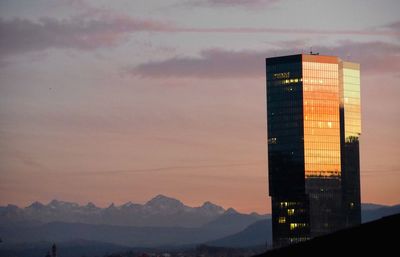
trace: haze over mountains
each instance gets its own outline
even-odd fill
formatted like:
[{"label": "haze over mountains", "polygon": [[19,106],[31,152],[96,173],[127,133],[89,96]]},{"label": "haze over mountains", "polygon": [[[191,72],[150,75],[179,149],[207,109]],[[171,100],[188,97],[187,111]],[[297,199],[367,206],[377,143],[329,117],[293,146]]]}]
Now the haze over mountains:
[{"label": "haze over mountains", "polygon": [[[20,208],[14,205],[0,207],[0,236],[3,241],[2,246],[12,250],[17,244],[20,250],[22,244],[37,244],[41,242],[55,242],[62,243],[91,241],[90,248],[94,248],[93,244],[104,243],[129,247],[187,246],[205,243],[211,245],[229,247],[245,247],[263,245],[267,242],[271,243],[271,224],[269,215],[260,215],[255,213],[247,214],[240,213],[231,208],[226,209],[210,202],[205,202],[201,207],[188,207],[179,200],[162,195],[158,195],[144,204],[127,203],[119,206],[113,204],[105,208],[98,207],[91,203],[84,205],[54,200],[47,204],[36,202],[25,208]],[[400,212],[400,205],[392,206],[385,206],[373,204],[363,204],[362,213],[364,222]],[[80,247],[85,245],[87,243],[80,243]]]},{"label": "haze over mountains", "polygon": [[185,205],[180,201],[163,195],[159,195],[144,204],[127,203],[120,206],[111,205],[106,208],[100,208],[90,203],[84,206],[72,203],[53,200],[47,205],[36,202],[27,207],[22,208],[12,205],[0,208],[0,235],[5,243],[15,244],[20,243],[45,241],[66,242],[76,240],[88,240],[111,243],[133,247],[151,247],[169,245],[191,245],[213,240],[239,232],[255,222],[269,217],[268,215],[250,214],[242,214],[231,208],[225,209],[210,202],[206,202],[200,207],[190,207]]},{"label": "haze over mountains", "polygon": [[[45,205],[36,201],[26,208],[20,208],[14,205],[9,205],[5,207],[0,207],[0,224],[8,224],[16,222],[21,222],[33,224],[56,222],[63,222],[93,224],[101,224],[127,226],[131,226],[172,227],[176,226],[183,227],[199,227],[209,222],[226,213],[236,213],[238,212],[231,208],[227,210],[210,202],[205,202],[202,206],[196,207],[190,207],[185,205],[180,201],[176,199],[161,195],[158,195],[144,204],[138,204],[129,202],[119,206],[112,204],[106,208],[101,208],[96,206],[92,203],[82,206],[76,203],[54,200]],[[254,213],[249,216],[261,218],[264,216]]]}]

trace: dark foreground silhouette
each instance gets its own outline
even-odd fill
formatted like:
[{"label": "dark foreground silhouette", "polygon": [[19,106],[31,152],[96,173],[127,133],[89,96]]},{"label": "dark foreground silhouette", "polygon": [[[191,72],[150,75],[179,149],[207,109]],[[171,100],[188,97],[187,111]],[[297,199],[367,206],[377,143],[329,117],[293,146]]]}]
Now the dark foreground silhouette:
[{"label": "dark foreground silhouette", "polygon": [[256,257],[293,256],[345,256],[350,253],[360,255],[364,253],[372,254],[372,256],[397,256],[400,242],[399,238],[400,228],[400,213],[371,222],[363,224],[359,226],[333,233],[328,235],[315,238],[309,241],[278,249],[270,250],[263,254],[255,256]]}]

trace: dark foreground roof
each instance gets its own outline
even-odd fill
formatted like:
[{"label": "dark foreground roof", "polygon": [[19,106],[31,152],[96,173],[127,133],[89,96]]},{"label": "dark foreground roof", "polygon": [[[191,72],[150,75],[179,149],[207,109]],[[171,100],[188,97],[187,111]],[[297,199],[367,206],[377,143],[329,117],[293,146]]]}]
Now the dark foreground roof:
[{"label": "dark foreground roof", "polygon": [[297,244],[282,248],[269,251],[255,257],[295,256],[318,256],[322,257],[329,256],[349,256],[350,253],[356,256],[399,256],[400,248],[400,213],[371,222],[363,224],[359,226],[333,233],[332,234],[315,238],[306,242]]}]

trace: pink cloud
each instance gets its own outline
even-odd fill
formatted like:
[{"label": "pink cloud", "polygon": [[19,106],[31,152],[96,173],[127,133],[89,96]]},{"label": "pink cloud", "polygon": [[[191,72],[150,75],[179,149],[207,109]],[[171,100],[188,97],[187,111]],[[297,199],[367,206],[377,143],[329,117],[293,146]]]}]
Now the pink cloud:
[{"label": "pink cloud", "polygon": [[342,41],[340,45],[335,47],[325,47],[321,46],[313,47],[317,52],[326,53],[331,53],[339,56],[343,59],[360,63],[362,71],[369,74],[388,73],[392,73],[399,74],[400,68],[400,45],[392,43],[382,42],[365,42],[361,43],[349,41]]},{"label": "pink cloud", "polygon": [[[173,30],[176,32],[186,32],[209,33],[264,33],[283,34],[306,35],[356,35],[379,36],[400,36],[400,32],[390,28],[382,30],[371,29],[363,30],[324,30],[316,29],[282,28],[264,28],[262,27],[258,28],[244,27],[228,28],[230,27],[222,28],[202,28],[180,27]],[[387,28],[386,26],[383,28]]]},{"label": "pink cloud", "polygon": [[145,63],[128,70],[131,74],[139,75],[145,77],[157,78],[164,77],[187,77],[210,78],[239,77],[252,77],[262,75],[264,58],[259,52],[251,51],[236,52],[232,51],[227,51],[219,49],[209,49],[201,52],[199,57],[177,57],[163,61]]},{"label": "pink cloud", "polygon": [[21,19],[5,20],[0,18],[0,57],[18,53],[43,50],[49,48],[70,48],[88,50],[100,47],[109,47],[115,45],[128,33],[143,31],[167,31],[171,29],[170,24],[148,20],[140,20],[124,17],[119,18],[89,20],[83,19],[74,19],[60,20],[49,18],[43,18],[36,22],[31,20]]},{"label": "pink cloud", "polygon": [[193,0],[187,2],[186,5],[195,6],[200,6],[221,7],[229,7],[240,6],[251,7],[263,5],[268,5],[276,3],[282,0]]},{"label": "pink cloud", "polygon": [[[177,57],[161,61],[155,61],[142,64],[127,70],[130,74],[152,78],[173,77],[221,78],[250,77],[259,77],[264,76],[264,61],[266,57],[288,54],[294,54],[292,50],[300,48],[298,44],[290,46],[290,42],[285,42],[285,49],[261,51],[228,51],[220,49],[213,49],[205,50],[200,53],[200,57]],[[326,55],[336,55],[350,61],[360,62],[363,71],[370,74],[391,72],[398,73],[400,69],[400,45],[382,42],[367,42],[363,43],[348,41],[343,41],[337,46],[332,47],[318,46],[312,46],[316,51]]]},{"label": "pink cloud", "polygon": [[398,38],[400,39],[400,21],[399,21],[392,23],[386,26],[384,26],[388,29],[390,30],[388,31],[392,31],[396,33]]},{"label": "pink cloud", "polygon": [[398,32],[400,32],[400,21],[399,21],[392,23],[384,27],[390,28],[388,29],[392,29]]},{"label": "pink cloud", "polygon": [[[104,10],[93,10],[86,8],[93,19],[87,19],[85,15],[79,15],[73,18],[61,20],[50,18],[42,18],[37,21],[22,19],[5,20],[0,18],[0,58],[7,56],[34,51],[40,51],[51,48],[90,50],[102,47],[112,47],[121,43],[126,36],[132,33],[143,31],[150,31],[164,33],[260,33],[289,34],[322,35],[326,34],[339,35],[347,35],[400,36],[400,22],[395,23],[384,26],[379,29],[363,30],[324,30],[302,29],[262,28],[239,27],[235,28],[205,28],[181,27],[174,24],[158,21],[137,19],[108,12]],[[206,51],[202,54],[207,60],[212,53]],[[241,3],[237,0],[232,3]],[[237,55],[241,53],[231,53]],[[228,1],[218,0],[224,2]]]}]

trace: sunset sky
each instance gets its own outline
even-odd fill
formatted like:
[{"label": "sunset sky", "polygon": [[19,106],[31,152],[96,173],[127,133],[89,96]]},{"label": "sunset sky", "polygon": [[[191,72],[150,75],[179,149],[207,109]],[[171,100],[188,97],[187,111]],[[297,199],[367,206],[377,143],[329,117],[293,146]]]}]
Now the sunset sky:
[{"label": "sunset sky", "polygon": [[400,0],[334,0],[330,1],[310,0],[112,0],[0,0],[0,206],[10,203],[25,206],[36,200],[46,203],[52,199],[85,203],[91,201],[100,206],[107,206],[112,202],[119,204],[129,201],[143,203],[159,193],[177,198],[188,205],[197,206],[208,201],[245,212],[270,213],[267,180],[265,86],[265,57],[313,51],[326,55],[337,55],[346,60],[361,63],[362,134],[361,139],[361,168],[362,202],[400,204]]}]

